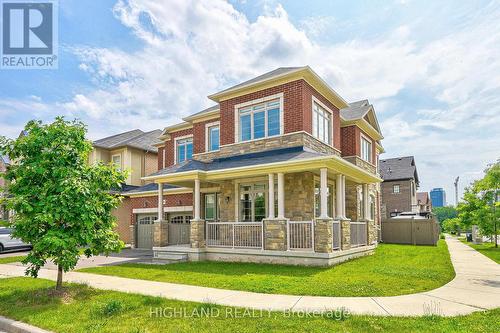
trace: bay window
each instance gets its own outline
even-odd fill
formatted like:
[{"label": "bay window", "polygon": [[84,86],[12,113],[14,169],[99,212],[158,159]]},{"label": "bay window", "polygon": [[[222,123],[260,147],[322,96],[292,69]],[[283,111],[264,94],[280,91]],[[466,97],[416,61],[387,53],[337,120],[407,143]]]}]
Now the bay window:
[{"label": "bay window", "polygon": [[179,163],[192,159],[193,149],[193,139],[191,136],[190,138],[180,139],[176,141],[176,159],[177,163]]},{"label": "bay window", "polygon": [[323,142],[327,144],[332,144],[332,114],[316,102],[313,102],[313,117],[312,122],[313,136]]},{"label": "bay window", "polygon": [[238,126],[239,128],[239,141],[246,141],[279,135],[281,132],[281,114],[280,99],[275,99],[270,101],[242,108],[238,110],[239,114]]}]

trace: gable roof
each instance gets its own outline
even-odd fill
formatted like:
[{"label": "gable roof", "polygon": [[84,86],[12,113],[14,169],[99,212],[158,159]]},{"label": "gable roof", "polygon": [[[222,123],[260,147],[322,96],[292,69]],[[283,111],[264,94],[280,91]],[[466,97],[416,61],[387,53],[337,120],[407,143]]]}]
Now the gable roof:
[{"label": "gable roof", "polygon": [[364,120],[370,125],[379,133],[381,134],[381,132],[377,117],[376,116],[373,105],[369,103],[367,99],[362,100],[350,103],[347,108],[340,109],[340,113],[341,119],[347,122],[353,122],[359,120]]},{"label": "gable roof", "polygon": [[414,179],[417,184],[419,184],[419,180],[414,158],[413,156],[408,156],[404,157],[400,157],[380,160],[379,167],[380,174],[381,178],[385,181],[401,180]]},{"label": "gable roof", "polygon": [[143,132],[142,130],[136,129],[94,141],[93,144],[96,147],[108,149],[115,149],[126,146],[135,148],[151,152],[157,152],[158,148],[153,145],[160,143],[159,137],[161,133],[161,130],[155,130],[147,132]]},{"label": "gable roof", "polygon": [[416,195],[417,202],[420,202],[422,204],[426,204],[430,202],[430,198],[428,192],[417,192]]}]

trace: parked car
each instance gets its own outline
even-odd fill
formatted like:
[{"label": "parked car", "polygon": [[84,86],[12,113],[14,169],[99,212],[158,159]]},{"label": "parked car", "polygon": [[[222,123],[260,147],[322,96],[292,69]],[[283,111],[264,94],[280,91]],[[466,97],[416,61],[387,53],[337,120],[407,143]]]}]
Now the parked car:
[{"label": "parked car", "polygon": [[0,227],[0,253],[6,250],[26,249],[30,249],[32,245],[24,243],[22,240],[15,238],[12,237],[12,229],[10,228],[4,228]]}]

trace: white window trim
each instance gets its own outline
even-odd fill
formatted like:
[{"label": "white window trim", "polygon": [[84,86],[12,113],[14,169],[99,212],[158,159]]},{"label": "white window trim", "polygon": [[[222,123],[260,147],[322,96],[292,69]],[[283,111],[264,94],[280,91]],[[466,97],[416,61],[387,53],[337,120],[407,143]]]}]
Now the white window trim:
[{"label": "white window trim", "polygon": [[[373,140],[368,137],[362,133],[360,133],[360,156],[362,160],[373,165],[373,160],[372,162],[373,156]],[[370,155],[370,160],[368,161],[363,158],[363,143],[362,139],[364,139],[370,143],[370,152],[369,157]]]},{"label": "white window trim", "polygon": [[331,114],[331,125],[330,123],[331,130],[331,134],[330,132],[331,138],[331,144],[329,143],[323,142],[321,139],[317,138],[313,135],[315,129],[311,128],[311,136],[313,137],[324,144],[334,148],[334,131],[335,133],[334,126],[334,112],[317,98],[313,95],[311,101],[312,99],[311,106],[311,126],[314,122],[314,103],[316,103],[319,105]]},{"label": "white window trim", "polygon": [[[401,193],[401,191],[400,184],[393,184],[392,192],[393,194],[397,194]],[[396,185],[398,189],[398,192],[395,191]]]},{"label": "white window trim", "polygon": [[[250,101],[238,104],[234,106],[234,143],[248,142],[280,136],[284,134],[284,94],[282,93],[272,95]],[[280,115],[280,134],[271,136],[266,136],[262,138],[240,141],[239,124],[239,109],[249,106],[266,102],[275,99],[279,99]],[[266,113],[266,132],[267,130],[267,111]],[[253,130],[253,123],[252,125],[252,132]]]},{"label": "white window trim", "polygon": [[[217,122],[207,123],[205,126],[205,152],[216,152],[220,150],[220,121],[215,121]],[[211,127],[215,127],[218,126],[219,128],[219,149],[217,150],[209,150],[209,130]]]},{"label": "white window trim", "polygon": [[[193,134],[191,134],[187,135],[181,136],[174,138],[174,158],[175,164],[178,164],[177,157],[177,141],[190,138],[193,138]],[[193,140],[193,156],[194,154],[194,138]]]},{"label": "white window trim", "polygon": [[111,161],[116,167],[116,165],[113,159],[118,156],[119,158],[119,169],[122,170],[123,170],[122,158],[122,154],[121,153],[119,154],[113,154],[111,157]]}]

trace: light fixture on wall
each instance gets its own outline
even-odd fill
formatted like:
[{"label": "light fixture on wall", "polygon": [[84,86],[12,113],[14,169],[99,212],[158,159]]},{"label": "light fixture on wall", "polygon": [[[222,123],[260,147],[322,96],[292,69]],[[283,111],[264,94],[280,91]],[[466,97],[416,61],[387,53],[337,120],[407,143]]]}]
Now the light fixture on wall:
[{"label": "light fixture on wall", "polygon": [[228,196],[225,197],[226,204],[229,204],[230,201],[230,197]]}]

